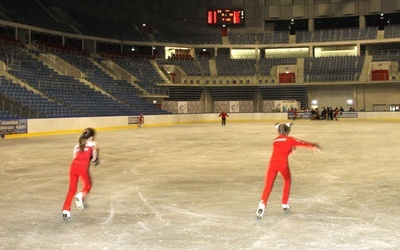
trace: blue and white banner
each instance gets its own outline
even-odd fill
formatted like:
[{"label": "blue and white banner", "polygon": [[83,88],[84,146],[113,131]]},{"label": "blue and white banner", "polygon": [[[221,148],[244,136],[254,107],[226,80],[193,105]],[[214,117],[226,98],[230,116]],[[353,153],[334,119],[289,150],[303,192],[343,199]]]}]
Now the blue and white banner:
[{"label": "blue and white banner", "polygon": [[27,119],[15,119],[11,120],[0,120],[0,134],[18,134],[27,133]]},{"label": "blue and white banner", "polygon": [[[296,119],[300,118],[307,119],[311,119],[311,112],[298,111],[296,115]],[[295,114],[295,112],[291,111],[290,111],[286,114],[288,114],[288,119],[293,119]]]},{"label": "blue and white banner", "polygon": [[358,118],[358,113],[356,112],[344,112],[338,116],[340,117],[338,118]]}]

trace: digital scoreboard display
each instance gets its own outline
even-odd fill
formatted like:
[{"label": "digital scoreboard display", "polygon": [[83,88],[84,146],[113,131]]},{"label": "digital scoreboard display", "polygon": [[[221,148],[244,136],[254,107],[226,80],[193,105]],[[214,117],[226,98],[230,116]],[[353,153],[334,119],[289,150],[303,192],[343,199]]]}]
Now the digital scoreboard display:
[{"label": "digital scoreboard display", "polygon": [[244,10],[240,10],[236,9],[235,10],[229,9],[219,9],[215,10],[208,10],[208,16],[207,21],[209,25],[243,25],[244,23]]}]

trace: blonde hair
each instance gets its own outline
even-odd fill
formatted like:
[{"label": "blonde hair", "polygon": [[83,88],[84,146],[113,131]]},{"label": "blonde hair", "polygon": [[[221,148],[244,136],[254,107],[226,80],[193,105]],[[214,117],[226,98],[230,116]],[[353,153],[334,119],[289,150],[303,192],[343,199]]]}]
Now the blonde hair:
[{"label": "blonde hair", "polygon": [[279,134],[289,135],[290,131],[290,127],[294,124],[292,123],[288,123],[284,124],[276,123],[275,126],[277,129]]}]

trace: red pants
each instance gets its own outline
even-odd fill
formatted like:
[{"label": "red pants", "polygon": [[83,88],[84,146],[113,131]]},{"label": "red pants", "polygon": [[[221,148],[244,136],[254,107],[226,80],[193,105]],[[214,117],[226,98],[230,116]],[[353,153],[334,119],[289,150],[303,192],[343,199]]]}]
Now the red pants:
[{"label": "red pants", "polygon": [[67,210],[70,211],[71,203],[74,196],[77,191],[78,181],[79,178],[80,180],[82,185],[82,189],[81,191],[84,198],[89,191],[90,191],[91,187],[91,181],[89,173],[89,168],[80,166],[79,167],[75,166],[71,166],[70,169],[70,175],[69,173],[70,182],[69,189],[64,203],[63,210]]},{"label": "red pants", "polygon": [[291,177],[289,168],[287,162],[271,162],[266,174],[265,183],[261,199],[262,200],[266,203],[267,203],[269,196],[272,190],[273,185],[277,174],[279,172],[282,176],[284,180],[284,185],[282,197],[282,204],[288,204],[289,195],[291,186]]}]

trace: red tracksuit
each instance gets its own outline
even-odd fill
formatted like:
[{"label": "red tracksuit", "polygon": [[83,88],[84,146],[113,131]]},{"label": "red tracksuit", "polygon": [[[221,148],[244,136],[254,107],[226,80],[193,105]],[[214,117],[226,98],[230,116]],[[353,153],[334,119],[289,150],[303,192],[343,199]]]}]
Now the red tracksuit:
[{"label": "red tracksuit", "polygon": [[219,116],[220,117],[222,118],[222,125],[226,125],[226,117],[230,117],[229,116],[225,111],[222,111]]},{"label": "red tracksuit", "polygon": [[89,168],[91,159],[96,160],[97,156],[96,144],[92,141],[87,141],[84,151],[80,151],[79,145],[76,145],[74,149],[74,155],[73,160],[70,166],[70,172],[69,176],[70,180],[69,190],[67,194],[63,208],[63,210],[67,210],[70,211],[71,203],[77,190],[78,177],[82,183],[82,192],[84,198],[91,188],[91,181],[89,173]]},{"label": "red tracksuit", "polygon": [[288,162],[288,158],[290,154],[297,146],[308,147],[316,147],[316,144],[311,143],[299,140],[293,137],[288,136],[283,134],[281,134],[273,140],[273,150],[271,158],[270,157],[269,167],[266,173],[265,184],[261,199],[266,204],[272,189],[277,173],[280,172],[284,179],[284,186],[282,200],[282,204],[288,204],[289,195],[291,186],[291,177]]}]

